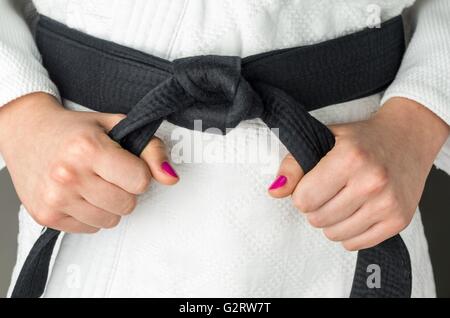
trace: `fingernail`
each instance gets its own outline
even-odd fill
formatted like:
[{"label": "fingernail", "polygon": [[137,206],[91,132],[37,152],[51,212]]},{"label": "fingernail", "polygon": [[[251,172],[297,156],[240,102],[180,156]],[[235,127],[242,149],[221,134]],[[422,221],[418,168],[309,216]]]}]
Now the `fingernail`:
[{"label": "fingernail", "polygon": [[274,190],[282,187],[286,184],[287,180],[287,178],[285,176],[281,175],[279,175],[271,185],[269,188],[269,190]]},{"label": "fingernail", "polygon": [[169,175],[173,177],[178,178],[178,176],[176,172],[172,166],[166,161],[164,161],[161,165],[162,170]]}]

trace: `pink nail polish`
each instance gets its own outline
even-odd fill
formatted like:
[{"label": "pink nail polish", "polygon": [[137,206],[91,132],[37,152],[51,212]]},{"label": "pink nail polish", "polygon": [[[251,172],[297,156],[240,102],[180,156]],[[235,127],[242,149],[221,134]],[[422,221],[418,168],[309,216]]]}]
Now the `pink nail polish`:
[{"label": "pink nail polish", "polygon": [[287,180],[287,178],[285,176],[281,175],[279,175],[271,185],[269,188],[269,190],[274,190],[282,187],[286,184]]},{"label": "pink nail polish", "polygon": [[175,178],[178,178],[178,176],[176,172],[170,164],[166,161],[164,161],[161,165],[162,170],[169,175]]}]

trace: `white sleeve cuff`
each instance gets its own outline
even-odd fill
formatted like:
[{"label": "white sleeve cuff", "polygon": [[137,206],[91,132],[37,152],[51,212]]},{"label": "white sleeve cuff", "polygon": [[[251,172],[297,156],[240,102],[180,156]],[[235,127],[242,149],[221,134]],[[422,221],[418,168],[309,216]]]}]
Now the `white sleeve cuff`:
[{"label": "white sleeve cuff", "polygon": [[[450,0],[431,0],[429,1],[417,1],[418,4],[413,7],[411,24],[413,28],[412,38],[408,46],[400,68],[395,80],[386,91],[381,101],[381,105],[393,97],[404,97],[415,101],[425,106],[450,125],[450,18]],[[450,138],[444,145],[435,162],[436,166],[450,174]]]}]

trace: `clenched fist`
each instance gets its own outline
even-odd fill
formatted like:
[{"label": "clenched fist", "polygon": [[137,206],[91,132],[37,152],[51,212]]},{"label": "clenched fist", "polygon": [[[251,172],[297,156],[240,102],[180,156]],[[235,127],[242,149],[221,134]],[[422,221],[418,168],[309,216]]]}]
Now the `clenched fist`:
[{"label": "clenched fist", "polygon": [[178,181],[178,177],[168,162],[163,143],[158,138],[153,138],[143,152],[140,158],[123,149],[107,135],[108,131],[122,119],[124,115],[72,111],[64,109],[54,97],[44,93],[35,93],[20,98],[0,108],[0,151],[4,158],[19,197],[33,218],[41,225],[68,232],[76,232],[93,233],[102,228],[111,228],[118,224],[122,216],[131,213],[136,206],[137,196],[146,190],[152,178],[163,184],[172,185]]},{"label": "clenched fist", "polygon": [[312,226],[323,229],[324,234],[331,240],[341,242],[347,250],[357,250],[371,247],[395,235],[405,228],[411,221],[423,191],[425,182],[437,154],[449,135],[449,126],[430,111],[416,102],[403,98],[393,98],[386,103],[377,114],[368,120],[354,123],[335,125],[330,127],[336,138],[336,145],[310,172],[304,175],[302,169],[291,155],[287,156],[282,163],[276,180],[268,191],[274,197],[279,198],[291,195],[295,206],[304,213]]}]

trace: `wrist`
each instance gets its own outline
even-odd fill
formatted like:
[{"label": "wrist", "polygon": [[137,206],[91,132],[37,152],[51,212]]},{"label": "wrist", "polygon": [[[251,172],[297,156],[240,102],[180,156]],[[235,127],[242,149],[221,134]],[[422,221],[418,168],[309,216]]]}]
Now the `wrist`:
[{"label": "wrist", "polygon": [[374,116],[372,119],[382,125],[387,129],[392,130],[391,133],[401,137],[405,142],[411,145],[415,151],[420,151],[421,157],[432,163],[443,145],[449,137],[450,129],[449,125],[427,108],[421,104],[410,99],[399,97],[395,97],[388,100]]},{"label": "wrist", "polygon": [[53,96],[46,93],[39,92],[29,94],[16,99],[1,107],[0,110],[0,129],[2,133],[0,135],[0,153],[8,140],[13,140],[13,137],[24,132],[24,127],[31,127],[42,121],[45,117],[54,116],[56,112],[64,110],[64,109]]}]

